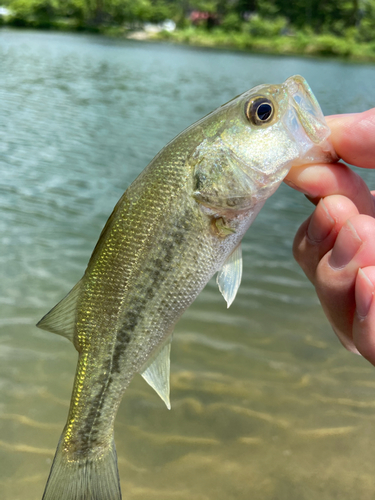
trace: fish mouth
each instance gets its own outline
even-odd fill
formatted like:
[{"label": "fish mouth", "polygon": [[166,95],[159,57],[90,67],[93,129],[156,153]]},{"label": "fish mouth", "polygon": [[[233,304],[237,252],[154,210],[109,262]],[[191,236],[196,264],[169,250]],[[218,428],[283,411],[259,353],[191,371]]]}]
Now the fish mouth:
[{"label": "fish mouth", "polygon": [[289,78],[282,84],[289,98],[289,104],[288,109],[283,118],[284,123],[300,148],[300,157],[301,163],[335,162],[339,159],[329,139],[331,132],[327,124],[319,104],[305,79],[301,76],[297,75]]}]

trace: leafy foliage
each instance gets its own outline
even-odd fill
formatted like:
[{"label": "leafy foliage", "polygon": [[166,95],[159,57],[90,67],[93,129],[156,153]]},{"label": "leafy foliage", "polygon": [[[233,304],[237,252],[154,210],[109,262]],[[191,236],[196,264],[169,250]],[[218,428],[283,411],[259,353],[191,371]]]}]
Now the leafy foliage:
[{"label": "leafy foliage", "polygon": [[[12,11],[12,15],[6,22],[20,26],[53,27],[64,29],[90,29],[114,34],[123,33],[124,29],[140,27],[143,22],[159,23],[167,19],[173,19],[184,33],[166,34],[161,35],[174,39],[182,38],[200,40],[202,44],[211,45],[215,44],[260,50],[279,51],[279,46],[285,51],[346,56],[360,53],[358,47],[363,45],[365,52],[375,55],[375,0],[161,0],[3,0],[2,2]],[[5,21],[0,18],[0,23]]]}]

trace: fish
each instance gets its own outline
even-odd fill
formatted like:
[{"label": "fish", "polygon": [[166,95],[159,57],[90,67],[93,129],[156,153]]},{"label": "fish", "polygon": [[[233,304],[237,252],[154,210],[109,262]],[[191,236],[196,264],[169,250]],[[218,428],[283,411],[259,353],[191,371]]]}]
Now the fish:
[{"label": "fish", "polygon": [[135,374],[139,372],[170,409],[170,351],[173,329],[182,314],[216,273],[218,287],[229,307],[235,298],[242,276],[241,240],[267,199],[274,193],[291,168],[305,163],[333,161],[337,159],[329,139],[330,132],[320,107],[306,80],[299,75],[288,78],[283,84],[261,84],[236,97],[187,128],[164,147],[126,190],[118,202],[103,229],[82,278],[63,299],[38,322],[37,327],[68,338],[78,351],[78,361],[67,422],[61,435],[42,500],[120,500],[121,492],[114,436],[114,421],[122,396]]}]

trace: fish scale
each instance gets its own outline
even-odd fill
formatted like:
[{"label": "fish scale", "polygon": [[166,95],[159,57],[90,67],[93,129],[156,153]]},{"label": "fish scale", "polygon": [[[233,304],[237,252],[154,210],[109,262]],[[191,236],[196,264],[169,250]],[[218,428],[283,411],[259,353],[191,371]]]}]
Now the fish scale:
[{"label": "fish scale", "polygon": [[[169,360],[171,336],[175,323],[217,270],[219,289],[230,307],[240,284],[242,272],[241,239],[268,197],[273,193],[292,166],[313,161],[331,161],[335,158],[328,140],[329,130],[316,100],[304,79],[298,76],[289,78],[284,84],[259,86],[239,96],[205,117],[175,138],[162,150],[124,193],[104,227],[83,277],[67,296],[39,322],[37,326],[64,336],[73,342],[79,353],[77,369],[67,423],[58,446],[44,495],[44,500],[117,500],[121,498],[113,431],[115,416],[123,394],[135,373],[140,373],[169,406]],[[255,115],[260,104],[262,108],[260,115]]]},{"label": "fish scale", "polygon": [[[195,203],[181,205],[181,192],[186,197],[192,176],[186,171],[184,157],[179,162],[167,163],[163,155],[158,160],[157,168],[150,166],[148,175],[144,176],[129,189],[115,210],[119,215],[104,231],[92,259],[83,282],[85,292],[80,301],[77,323],[77,337],[90,340],[87,354],[81,358],[78,364],[107,367],[105,379],[101,374],[97,379],[85,370],[77,379],[79,388],[69,413],[67,435],[64,439],[64,446],[74,458],[76,448],[81,452],[82,442],[95,453],[93,445],[111,438],[113,429],[103,425],[103,421],[113,423],[119,400],[119,393],[125,390],[132,376],[140,367],[163,337],[168,334],[179,317],[204,285],[215,259],[207,259],[208,244],[202,253],[204,241],[202,228],[207,225],[207,221]],[[202,262],[195,280],[188,280],[193,263],[198,264],[200,255]],[[170,211],[175,215],[172,220],[164,218],[164,213]],[[166,206],[155,212],[155,206],[161,207],[162,202]],[[168,183],[160,184],[163,178],[169,179]],[[110,327],[117,322],[116,330]],[[116,298],[113,293],[114,289],[118,293]],[[116,253],[113,248],[122,249]],[[156,192],[158,196],[149,197]],[[97,335],[104,330],[106,334]],[[201,244],[195,244],[201,238]],[[165,259],[171,253],[171,259]]]}]

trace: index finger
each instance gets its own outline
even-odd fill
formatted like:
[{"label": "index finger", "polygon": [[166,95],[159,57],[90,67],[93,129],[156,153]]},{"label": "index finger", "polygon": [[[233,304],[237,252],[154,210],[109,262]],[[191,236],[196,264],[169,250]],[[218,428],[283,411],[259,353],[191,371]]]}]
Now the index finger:
[{"label": "index finger", "polygon": [[363,168],[375,168],[375,108],[361,113],[336,115],[326,117],[329,126],[331,130],[331,140],[337,154],[347,163]]}]

